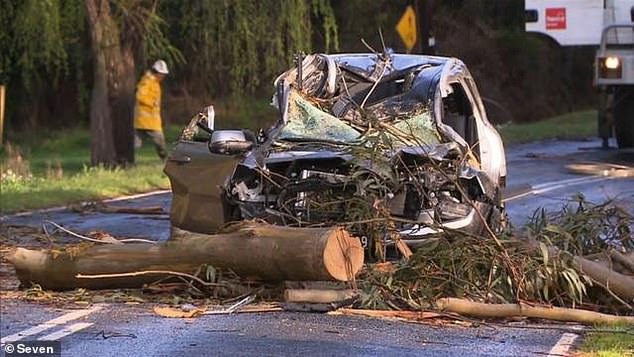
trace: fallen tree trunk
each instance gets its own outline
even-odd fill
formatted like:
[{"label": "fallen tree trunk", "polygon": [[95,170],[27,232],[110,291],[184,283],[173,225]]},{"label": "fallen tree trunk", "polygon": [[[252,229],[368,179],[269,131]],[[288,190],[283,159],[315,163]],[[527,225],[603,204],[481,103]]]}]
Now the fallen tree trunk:
[{"label": "fallen tree trunk", "polygon": [[632,254],[628,255],[623,254],[619,252],[614,249],[610,249],[610,257],[615,261],[622,265],[626,268],[631,272],[634,273],[634,257]]},{"label": "fallen tree trunk", "polygon": [[227,268],[242,277],[265,281],[304,280],[334,280],[347,281],[353,278],[363,265],[364,253],[359,241],[342,228],[294,228],[255,223],[246,223],[238,226],[233,232],[211,235],[180,231],[178,238],[162,244],[142,244],[102,245],[58,251],[37,251],[17,248],[9,257],[15,268],[19,280],[25,285],[36,283],[47,289],[71,289],[80,287],[94,289],[137,287],[156,281],[160,277],[168,274],[143,274],[121,277],[109,277],[98,279],[79,279],[76,275],[112,274],[159,270],[186,273],[193,273],[200,265],[207,264],[219,268]]},{"label": "fallen tree trunk", "polygon": [[608,289],[620,297],[626,299],[630,304],[634,299],[634,278],[621,274],[602,265],[579,256],[575,256],[573,259],[575,269],[584,274]]},{"label": "fallen tree trunk", "polygon": [[[634,302],[634,278],[627,275],[621,274],[599,263],[590,260],[585,257],[572,255],[572,265],[575,270],[582,274],[586,275],[595,282],[609,290],[621,298],[627,301],[628,304]],[[523,242],[532,254],[541,254],[538,241],[532,240],[525,240]],[[562,251],[552,246],[547,248],[549,256],[554,257],[561,256]]]},{"label": "fallen tree trunk", "polygon": [[521,304],[490,304],[474,302],[462,299],[454,298],[441,298],[436,301],[436,306],[442,311],[477,317],[490,318],[527,317],[560,321],[575,322],[586,324],[613,323],[619,323],[634,324],[634,317],[609,315],[585,310],[555,307],[547,307],[533,306]]}]

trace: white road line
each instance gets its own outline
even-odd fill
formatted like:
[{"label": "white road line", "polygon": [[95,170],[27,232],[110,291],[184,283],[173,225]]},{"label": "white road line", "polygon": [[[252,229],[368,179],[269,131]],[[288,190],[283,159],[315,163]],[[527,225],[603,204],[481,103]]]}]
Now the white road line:
[{"label": "white road line", "polygon": [[550,182],[540,184],[531,186],[530,190],[508,197],[503,200],[504,202],[508,202],[531,195],[543,194],[544,193],[555,190],[565,187],[602,181],[614,179],[616,177],[597,175],[580,178],[568,179]]},{"label": "white road line", "polygon": [[599,175],[594,175],[590,176],[583,176],[585,177],[567,179],[555,181],[543,183],[532,186],[535,189],[541,189],[552,186],[558,186],[562,185],[571,184],[583,183],[586,181],[592,180],[598,178],[604,178],[607,176]]},{"label": "white road line", "polygon": [[82,322],[76,323],[62,329],[49,334],[37,339],[43,341],[53,341],[58,340],[66,336],[76,332],[93,325],[93,323]]},{"label": "white road line", "polygon": [[54,327],[85,316],[100,310],[108,304],[96,304],[90,308],[74,311],[25,330],[19,332],[2,338],[0,340],[0,344],[3,344],[20,340],[26,337],[32,336]]},{"label": "white road line", "polygon": [[575,341],[579,336],[578,334],[570,333],[564,333],[557,343],[551,348],[547,357],[553,357],[570,356],[570,350]]},{"label": "white road line", "polygon": [[580,184],[584,184],[598,182],[613,179],[613,177],[597,177],[599,178],[595,178],[582,181],[579,181],[571,183],[564,183],[552,185],[548,186],[544,188],[535,189],[533,192],[536,194],[539,194],[554,190],[565,187],[572,186]]}]

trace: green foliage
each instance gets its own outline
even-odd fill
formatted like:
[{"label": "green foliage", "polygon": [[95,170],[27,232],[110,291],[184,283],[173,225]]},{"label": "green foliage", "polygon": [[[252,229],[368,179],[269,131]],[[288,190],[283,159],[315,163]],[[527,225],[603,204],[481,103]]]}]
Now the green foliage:
[{"label": "green foliage", "polygon": [[[68,56],[65,46],[65,40],[74,33],[72,26],[74,22],[72,9],[72,5],[67,1],[59,0],[26,0],[18,3],[7,1],[3,1],[2,22],[4,36],[0,44],[0,51],[2,58],[2,72],[0,76],[0,80],[7,81],[14,76],[20,76],[23,85],[29,87],[32,81],[39,78],[43,71],[55,78],[67,73]],[[69,9],[68,14],[64,13],[62,8]]]},{"label": "green foliage", "polygon": [[[527,226],[529,238],[519,239],[506,232],[498,236],[501,246],[491,239],[469,235],[456,231],[443,233],[426,241],[409,260],[397,263],[394,271],[370,269],[361,284],[366,292],[362,304],[371,308],[426,308],[439,297],[455,297],[495,303],[527,301],[573,307],[587,303],[607,310],[623,312],[622,305],[606,294],[602,287],[596,286],[588,277],[577,272],[572,263],[572,256],[589,254],[610,249],[632,249],[634,242],[630,228],[634,221],[630,214],[609,202],[593,206],[578,196],[571,205],[558,212],[547,213],[540,210],[532,223]],[[537,242],[537,247],[532,247],[532,242]]]},{"label": "green foliage", "polygon": [[623,249],[627,251],[634,249],[634,237],[630,228],[634,218],[630,213],[610,201],[599,204],[590,203],[580,194],[572,197],[571,201],[558,212],[549,213],[542,209],[535,212],[531,221],[527,226],[530,236],[549,245],[555,246],[574,255],[583,256],[603,252],[610,248]]},{"label": "green foliage", "polygon": [[323,33],[325,45],[325,51],[329,52],[332,50],[337,51],[339,50],[338,27],[336,22],[335,13],[328,0],[312,0],[313,15],[322,18],[323,26]]},{"label": "green foliage", "polygon": [[122,40],[123,44],[136,50],[135,54],[142,71],[145,67],[145,64],[149,64],[159,58],[166,60],[169,64],[182,64],[186,62],[180,50],[169,41],[167,34],[167,22],[159,15],[156,2],[147,0],[112,0],[114,16],[120,27]]},{"label": "green foliage", "polygon": [[247,0],[227,1],[202,0],[194,2],[188,2],[179,7],[180,14],[171,24],[178,31],[173,35],[188,41],[182,41],[182,50],[189,63],[188,68],[183,73],[190,82],[200,82],[193,79],[202,76],[207,79],[201,89],[214,95],[252,93],[271,81],[276,74],[290,65],[294,54],[298,51],[310,52],[313,48],[312,39],[313,28],[311,14],[322,19],[327,50],[338,46],[336,25],[333,11],[327,0],[286,0],[282,1],[268,0],[255,2]]}]

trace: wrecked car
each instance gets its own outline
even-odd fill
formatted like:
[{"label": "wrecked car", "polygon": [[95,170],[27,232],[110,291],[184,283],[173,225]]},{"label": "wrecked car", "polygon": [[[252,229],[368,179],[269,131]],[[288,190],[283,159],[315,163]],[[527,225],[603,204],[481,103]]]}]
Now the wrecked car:
[{"label": "wrecked car", "polygon": [[207,108],[192,119],[166,163],[165,171],[169,177],[173,193],[171,220],[173,228],[212,234],[228,222],[255,219],[281,225],[303,226],[346,225],[368,246],[394,244],[394,233],[412,248],[442,230],[459,230],[474,234],[482,234],[486,223],[495,230],[504,218],[502,198],[506,177],[505,154],[500,136],[489,122],[474,80],[463,62],[455,58],[387,53],[365,54],[314,54],[296,59],[296,66],[275,79],[275,93],[272,104],[279,110],[279,119],[268,129],[254,133],[248,130],[215,130],[213,107]]}]

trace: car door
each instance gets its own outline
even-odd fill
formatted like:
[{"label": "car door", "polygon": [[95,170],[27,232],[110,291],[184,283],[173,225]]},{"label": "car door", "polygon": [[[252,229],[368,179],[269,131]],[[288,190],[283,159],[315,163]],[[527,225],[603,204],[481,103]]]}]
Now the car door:
[{"label": "car door", "polygon": [[473,120],[475,124],[474,128],[477,132],[477,140],[480,153],[480,157],[482,169],[486,172],[493,181],[503,188],[505,184],[506,174],[506,167],[505,154],[502,140],[498,132],[488,120],[485,109],[477,88],[473,79],[470,75],[466,75],[460,80],[472,106],[473,110]]},{"label": "car door", "polygon": [[171,222],[174,227],[196,232],[207,233],[212,233],[218,230],[224,223],[223,196],[223,185],[227,179],[234,171],[240,156],[235,156],[211,153],[208,148],[208,143],[199,139],[193,139],[189,140],[181,138],[168,158],[164,171],[169,178],[173,195],[170,216]]}]

